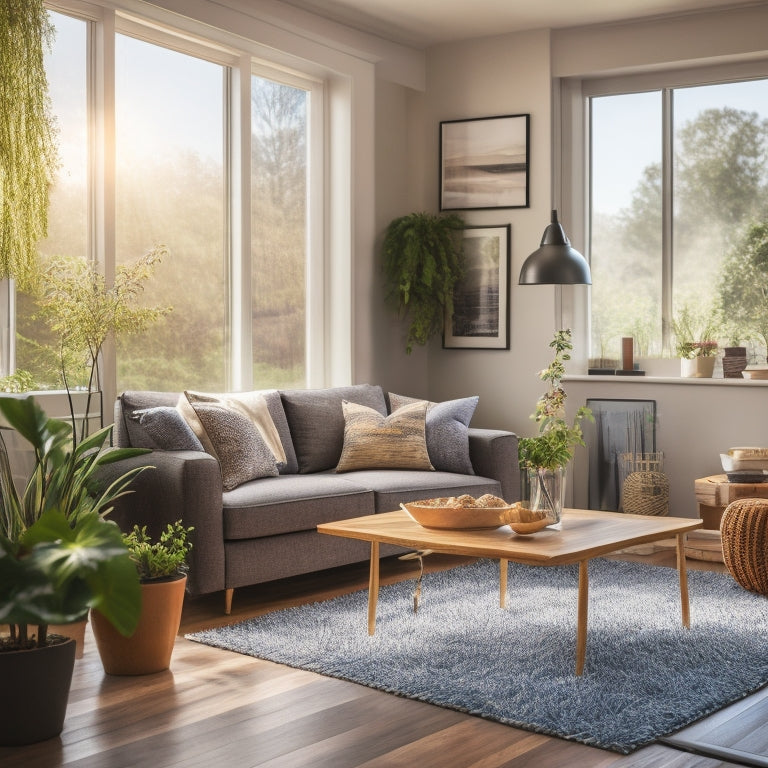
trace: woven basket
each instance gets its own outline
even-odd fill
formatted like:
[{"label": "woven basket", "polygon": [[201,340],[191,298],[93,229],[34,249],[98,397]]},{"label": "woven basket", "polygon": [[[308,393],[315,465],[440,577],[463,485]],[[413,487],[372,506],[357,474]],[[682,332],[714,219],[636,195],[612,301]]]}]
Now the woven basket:
[{"label": "woven basket", "polygon": [[729,504],[723,514],[721,522],[721,533],[724,563],[736,581],[746,589],[768,596],[768,499],[740,499]]},{"label": "woven basket", "polygon": [[664,473],[653,471],[637,471],[631,473],[626,477],[622,489],[621,507],[624,513],[661,516],[668,514],[669,492],[669,481]]}]

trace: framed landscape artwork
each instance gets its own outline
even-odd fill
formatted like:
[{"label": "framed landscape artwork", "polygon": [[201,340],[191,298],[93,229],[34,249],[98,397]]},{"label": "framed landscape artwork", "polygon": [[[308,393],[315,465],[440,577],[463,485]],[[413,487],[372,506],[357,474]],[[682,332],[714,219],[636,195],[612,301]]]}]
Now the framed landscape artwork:
[{"label": "framed landscape artwork", "polygon": [[511,224],[501,226],[469,227],[464,229],[463,238],[466,267],[464,276],[454,289],[453,304],[453,313],[450,317],[446,316],[443,343],[443,348],[486,349],[509,349],[510,288],[509,284]]},{"label": "framed landscape artwork", "polygon": [[457,210],[529,207],[529,160],[530,114],[513,115],[440,122],[440,210]]}]

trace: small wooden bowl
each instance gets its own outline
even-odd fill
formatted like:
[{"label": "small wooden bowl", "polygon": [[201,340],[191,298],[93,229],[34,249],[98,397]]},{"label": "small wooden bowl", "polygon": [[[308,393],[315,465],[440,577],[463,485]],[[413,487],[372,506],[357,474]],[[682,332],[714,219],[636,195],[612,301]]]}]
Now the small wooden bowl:
[{"label": "small wooden bowl", "polygon": [[520,502],[516,502],[510,509],[507,515],[507,522],[515,533],[522,535],[528,535],[541,530],[552,522],[543,512],[531,510],[523,506]]}]

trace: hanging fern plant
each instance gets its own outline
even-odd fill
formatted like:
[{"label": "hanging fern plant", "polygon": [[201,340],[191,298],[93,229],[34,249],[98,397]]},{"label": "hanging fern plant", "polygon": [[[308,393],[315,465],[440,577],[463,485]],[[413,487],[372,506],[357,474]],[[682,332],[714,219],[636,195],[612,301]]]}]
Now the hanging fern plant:
[{"label": "hanging fern plant", "polygon": [[464,227],[462,219],[454,214],[443,216],[417,212],[393,220],[387,228],[383,244],[384,268],[387,280],[387,298],[398,306],[401,315],[410,317],[410,324],[406,340],[406,352],[410,354],[414,344],[424,345],[432,336],[442,333],[446,315],[452,315],[454,285],[464,274],[464,259],[461,233]]},{"label": "hanging fern plant", "polygon": [[54,30],[42,0],[3,0],[0,4],[0,92],[3,98],[0,113],[0,279],[15,278],[21,288],[31,287],[36,272],[38,242],[47,235],[48,190],[57,170],[56,134],[50,107],[47,78],[44,65],[44,50],[52,44]]}]

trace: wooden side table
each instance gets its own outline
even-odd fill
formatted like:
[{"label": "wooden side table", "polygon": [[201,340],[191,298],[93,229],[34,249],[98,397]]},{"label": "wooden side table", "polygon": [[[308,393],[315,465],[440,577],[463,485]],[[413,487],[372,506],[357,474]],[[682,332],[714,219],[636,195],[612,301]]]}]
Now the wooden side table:
[{"label": "wooden side table", "polygon": [[695,496],[698,503],[699,516],[704,522],[704,529],[710,529],[719,530],[722,514],[727,506],[734,500],[746,498],[768,498],[768,483],[729,483],[726,474],[719,474],[695,480]]}]

